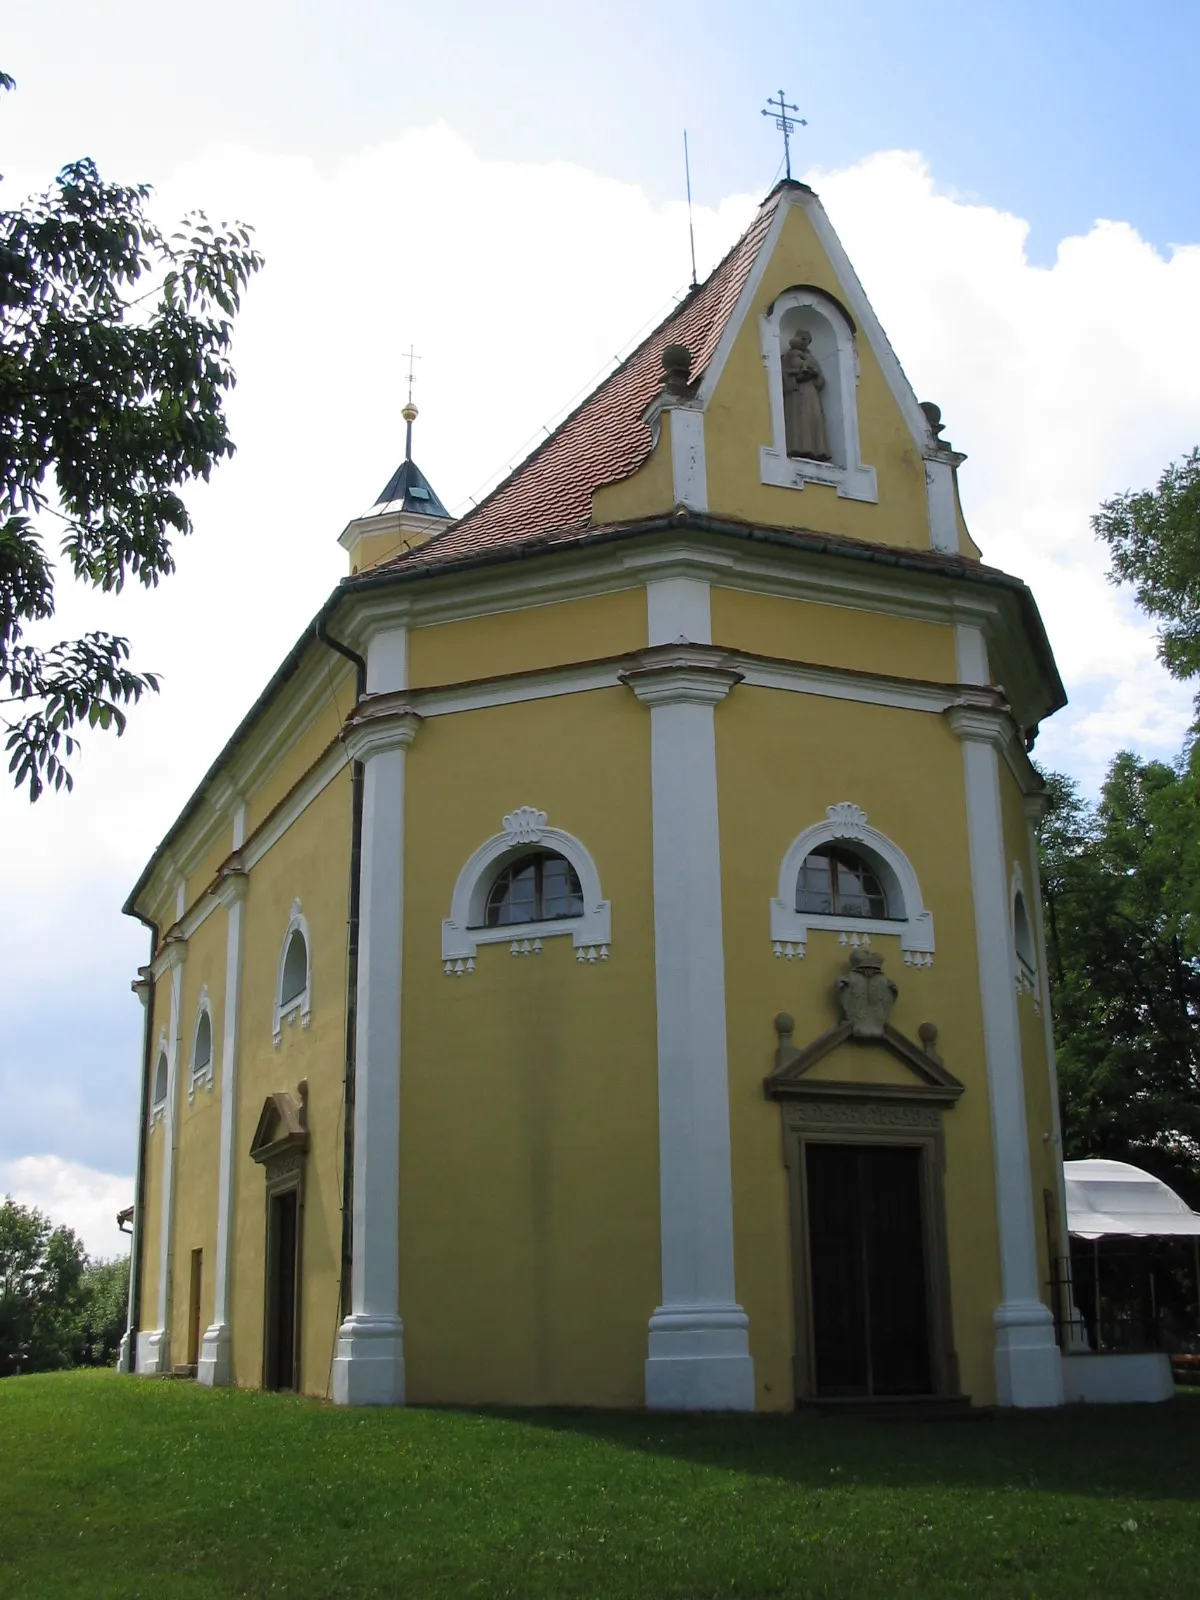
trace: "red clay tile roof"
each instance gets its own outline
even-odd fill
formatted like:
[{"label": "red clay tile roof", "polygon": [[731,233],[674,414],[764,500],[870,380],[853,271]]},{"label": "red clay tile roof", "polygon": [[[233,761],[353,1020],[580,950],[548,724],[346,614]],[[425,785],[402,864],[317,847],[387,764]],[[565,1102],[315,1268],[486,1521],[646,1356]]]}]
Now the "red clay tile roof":
[{"label": "red clay tile roof", "polygon": [[550,531],[585,528],[590,524],[592,494],[598,487],[624,479],[644,463],[654,443],[643,413],[663,386],[662,351],[667,344],[684,344],[692,353],[691,378],[695,383],[709,364],[767,232],[780,196],[777,189],[764,203],[749,229],[710,275],[538,448],[461,521],[418,547],[379,564],[374,573],[461,561],[536,540]]}]

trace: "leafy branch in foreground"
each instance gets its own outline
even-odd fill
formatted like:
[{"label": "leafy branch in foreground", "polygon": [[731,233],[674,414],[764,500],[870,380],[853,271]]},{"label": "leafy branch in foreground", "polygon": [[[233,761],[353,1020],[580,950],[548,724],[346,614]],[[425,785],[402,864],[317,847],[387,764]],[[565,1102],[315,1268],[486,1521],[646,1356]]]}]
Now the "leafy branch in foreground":
[{"label": "leafy branch in foreground", "polygon": [[1164,470],[1155,489],[1124,493],[1104,502],[1092,520],[1093,532],[1108,545],[1112,559],[1111,581],[1132,583],[1137,603],[1159,622],[1159,656],[1175,678],[1186,679],[1200,674],[1200,449],[1196,449]]},{"label": "leafy branch in foreground", "polygon": [[10,773],[35,801],[47,785],[72,787],[67,763],[79,746],[74,732],[82,725],[124,731],[126,707],[159,686],[154,675],[130,670],[128,641],[102,632],[44,647],[25,640],[26,625],[53,617],[55,570],[38,519],[53,514],[63,522],[59,553],[75,578],[102,592],[120,592],[129,576],[148,588],[175,570],[170,541],[193,527],[179,489],[233,453],[223,404],[236,379],[229,358],[233,319],[250,278],[263,264],[245,225],[216,229],[198,212],[167,235],[146,212],[151,188],[105,183],[90,160],[65,166],[48,192],[0,215],[0,705],[19,708],[3,720]]}]

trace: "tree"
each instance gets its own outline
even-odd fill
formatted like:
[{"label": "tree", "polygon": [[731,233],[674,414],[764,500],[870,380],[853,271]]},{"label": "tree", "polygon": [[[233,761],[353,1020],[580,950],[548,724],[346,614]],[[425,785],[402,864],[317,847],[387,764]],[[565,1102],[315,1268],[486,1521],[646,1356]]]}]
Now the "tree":
[{"label": "tree", "polygon": [[1184,679],[1200,674],[1200,448],[1195,450],[1164,470],[1155,489],[1121,494],[1103,503],[1091,522],[1094,532],[1108,545],[1112,558],[1111,581],[1132,583],[1138,604],[1159,622],[1159,656],[1173,677]]},{"label": "tree", "polygon": [[[125,707],[159,686],[154,674],[130,669],[128,640],[99,631],[44,645],[27,638],[27,625],[47,622],[55,610],[55,572],[39,522],[58,518],[60,556],[75,578],[102,592],[119,592],[129,577],[150,588],[174,569],[170,537],[191,532],[191,520],[178,490],[233,453],[223,405],[236,379],[229,359],[232,325],[244,288],[262,263],[245,226],[216,229],[198,212],[167,234],[149,215],[150,186],[107,184],[86,158],[64,167],[49,191],[12,211],[0,210],[0,705],[16,708],[3,723],[13,780],[36,800],[46,784],[72,786],[68,761],[76,751],[80,725],[125,730]],[[0,73],[0,88],[13,88],[12,79]]]},{"label": "tree", "polygon": [[129,1256],[87,1262],[81,1283],[81,1304],[77,1325],[76,1361],[81,1365],[109,1366],[115,1363],[121,1339],[126,1327],[130,1266]]},{"label": "tree", "polygon": [[1064,1153],[1067,1157],[1106,1156],[1145,1166],[1200,1201],[1200,819],[1197,763],[1189,753],[1172,766],[1123,752],[1113,759],[1097,805],[1085,804],[1074,781],[1054,772],[1045,776],[1052,800],[1040,835],[1040,856],[1063,1120]]},{"label": "tree", "polygon": [[79,1340],[78,1323],[82,1306],[86,1256],[81,1242],[69,1227],[54,1228],[41,1211],[20,1206],[9,1196],[0,1207],[0,1376],[66,1367],[75,1364]]}]

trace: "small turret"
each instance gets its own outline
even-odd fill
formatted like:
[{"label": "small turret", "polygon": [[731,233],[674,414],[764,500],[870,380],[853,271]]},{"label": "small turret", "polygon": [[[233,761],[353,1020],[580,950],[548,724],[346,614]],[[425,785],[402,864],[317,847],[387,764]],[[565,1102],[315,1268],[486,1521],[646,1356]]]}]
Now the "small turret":
[{"label": "small turret", "polygon": [[423,543],[450,525],[452,519],[436,493],[412,458],[412,431],[418,412],[410,396],[401,413],[406,425],[405,456],[369,511],[349,523],[338,540],[349,553],[351,574],[368,569],[402,552]]}]

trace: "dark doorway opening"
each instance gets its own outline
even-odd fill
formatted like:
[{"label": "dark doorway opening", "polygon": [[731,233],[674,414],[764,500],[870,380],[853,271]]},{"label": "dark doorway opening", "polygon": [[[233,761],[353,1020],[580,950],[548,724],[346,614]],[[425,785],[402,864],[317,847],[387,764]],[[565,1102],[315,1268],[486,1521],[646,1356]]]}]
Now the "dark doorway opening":
[{"label": "dark doorway opening", "polygon": [[922,1188],[922,1149],[890,1144],[860,1145],[812,1142],[805,1145],[805,1175],[809,1244],[812,1344],[815,1390],[817,1397],[921,1395],[933,1392]]},{"label": "dark doorway opening", "polygon": [[203,1269],[203,1250],[199,1248],[192,1250],[190,1270],[187,1361],[193,1375],[197,1369],[201,1340],[201,1300]]},{"label": "dark doorway opening", "polygon": [[298,1190],[294,1187],[268,1196],[266,1326],[264,1384],[267,1389],[298,1390],[299,1323],[298,1281],[299,1275],[299,1225]]}]

